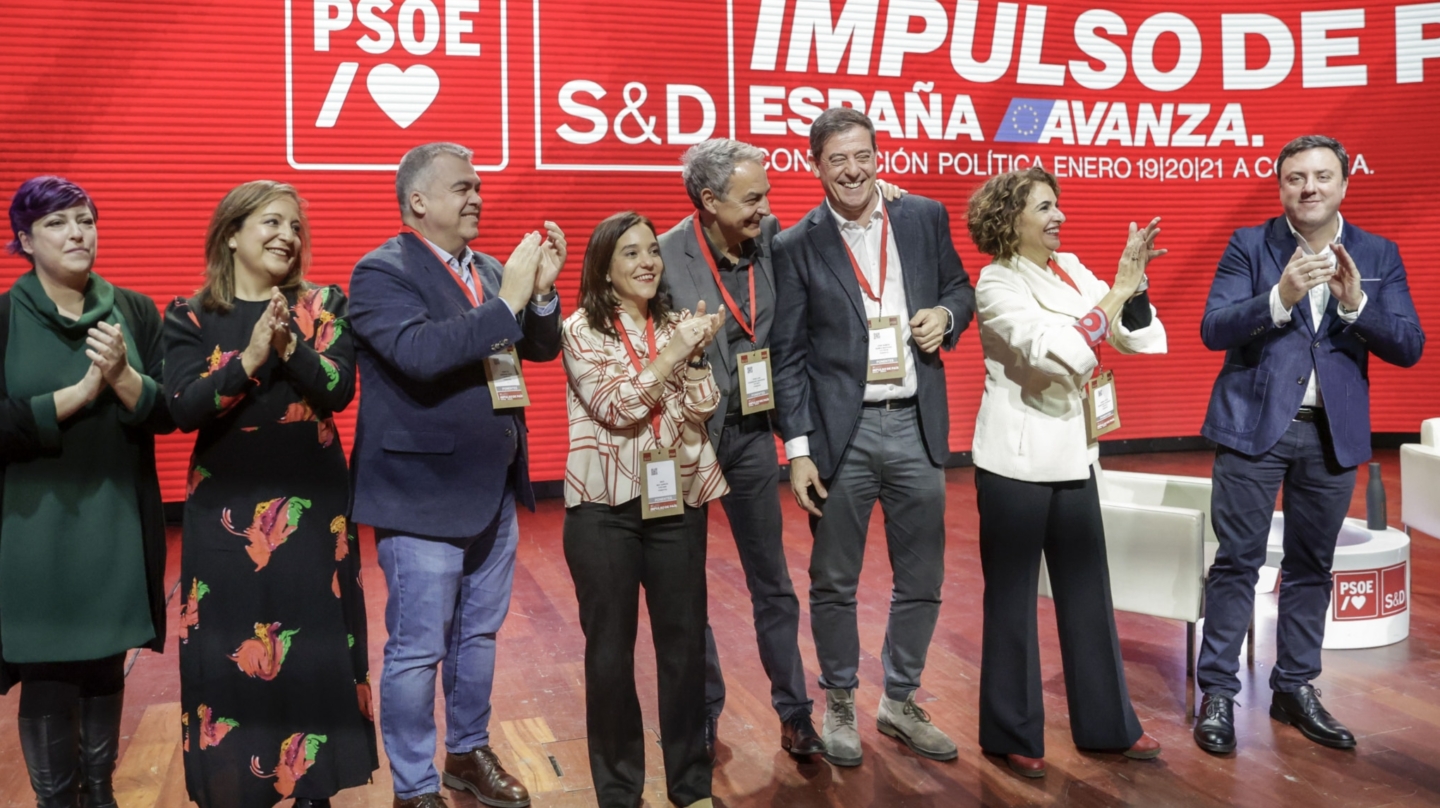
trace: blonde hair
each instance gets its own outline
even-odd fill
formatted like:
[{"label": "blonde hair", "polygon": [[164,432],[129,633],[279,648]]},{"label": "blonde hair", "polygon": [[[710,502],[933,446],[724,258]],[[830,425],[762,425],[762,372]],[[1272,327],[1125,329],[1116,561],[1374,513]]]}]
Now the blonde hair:
[{"label": "blonde hair", "polygon": [[310,262],[310,234],[304,201],[292,185],[275,181],[258,180],[242,184],[229,191],[213,212],[205,240],[206,269],[204,282],[197,295],[204,310],[228,312],[233,306],[235,291],[235,261],[227,241],[242,228],[249,217],[276,199],[288,196],[296,204],[300,219],[300,251],[283,281],[278,285],[282,292],[290,292],[305,287],[304,277]]}]

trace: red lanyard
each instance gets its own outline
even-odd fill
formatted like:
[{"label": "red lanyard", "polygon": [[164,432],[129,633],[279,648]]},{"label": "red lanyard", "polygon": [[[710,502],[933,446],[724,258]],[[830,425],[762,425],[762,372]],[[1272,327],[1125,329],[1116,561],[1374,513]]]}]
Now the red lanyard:
[{"label": "red lanyard", "polygon": [[717,286],[731,315],[740,326],[753,345],[755,341],[755,325],[757,317],[755,283],[755,268],[753,261],[748,271],[749,279],[749,294],[750,322],[748,323],[742,318],[740,309],[722,281],[717,264],[702,232],[698,211],[692,220],[699,250],[705,259]]},{"label": "red lanyard", "polygon": [[[471,276],[476,288],[473,292],[468,285],[464,283],[461,277],[429,242],[429,241],[412,228],[407,227],[403,230],[416,236],[432,253],[441,264],[445,266],[451,277],[455,280],[474,307],[478,307],[484,298],[483,288],[476,273],[472,267]],[[458,255],[455,260],[459,262]]]},{"label": "red lanyard", "polygon": [[[1047,262],[1048,267],[1060,278],[1079,294],[1080,290],[1071,277],[1052,259]],[[1096,358],[1097,363],[1096,367],[1092,373],[1092,378],[1097,377],[1103,372],[1103,364],[1101,360],[1101,346],[1103,343],[1098,343],[1093,348]]]},{"label": "red lanyard", "polygon": [[1079,294],[1083,295],[1074,281],[1053,259],[1047,262],[1048,268]]},{"label": "red lanyard", "polygon": [[[643,371],[644,367],[638,354],[618,313],[614,318],[614,324],[618,335],[624,343],[633,366],[637,374]],[[653,319],[647,316],[646,325],[646,338],[649,358],[653,360],[658,354]],[[652,415],[652,426],[657,445],[660,443],[660,415],[659,410],[663,405],[663,400]]]},{"label": "red lanyard", "polygon": [[855,256],[848,243],[842,238],[847,253],[862,291],[873,301],[880,303],[885,287],[888,268],[888,213],[885,209],[883,199],[879,203],[882,215],[882,223],[879,249],[880,253],[879,293],[874,291],[862,271]]}]

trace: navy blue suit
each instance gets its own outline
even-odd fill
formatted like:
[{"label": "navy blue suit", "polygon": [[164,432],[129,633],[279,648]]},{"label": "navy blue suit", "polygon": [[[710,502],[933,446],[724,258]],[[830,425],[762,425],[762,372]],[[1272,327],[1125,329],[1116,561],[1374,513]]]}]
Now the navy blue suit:
[{"label": "navy blue suit", "polygon": [[485,293],[479,306],[472,305],[454,274],[417,235],[406,233],[391,239],[361,259],[351,276],[350,319],[357,338],[357,358],[364,386],[352,459],[355,522],[376,527],[377,557],[387,581],[385,660],[380,683],[381,733],[390,761],[396,795],[403,800],[438,791],[442,780],[435,766],[435,673],[443,660],[447,753],[464,754],[487,744],[497,634],[508,611],[518,533],[515,502],[534,508],[528,475],[523,411],[492,409],[483,359],[514,346],[525,361],[549,361],[560,352],[560,311],[557,303],[543,316],[533,306],[516,315],[498,295],[503,270],[496,258],[474,253],[473,276]]},{"label": "navy blue suit", "polygon": [[[1330,569],[1337,537],[1351,501],[1356,467],[1371,457],[1368,367],[1369,354],[1405,368],[1419,361],[1425,339],[1408,289],[1405,270],[1395,244],[1345,221],[1340,240],[1358,268],[1367,302],[1353,324],[1342,320],[1332,295],[1319,324],[1314,323],[1308,298],[1293,306],[1291,323],[1275,326],[1269,299],[1298,243],[1283,216],[1235,232],[1217,268],[1201,325],[1202,340],[1209,349],[1226,351],[1225,362],[1214,385],[1202,434],[1217,443],[1211,516],[1220,546],[1207,580],[1205,637],[1197,677],[1205,693],[1234,696],[1239,691],[1238,652],[1253,610],[1254,585],[1264,558],[1275,496],[1283,484],[1285,527],[1276,663],[1269,682],[1273,690],[1291,692],[1320,674],[1320,649],[1331,590]],[[1297,420],[1312,371],[1316,377],[1320,411],[1312,420]]]},{"label": "navy blue suit", "polygon": [[[560,311],[542,318],[527,310],[518,319],[498,295],[502,266],[495,258],[477,253],[475,262],[486,294],[481,306],[473,308],[451,273],[416,235],[405,233],[387,241],[358,262],[351,279],[350,318],[358,339],[357,358],[364,386],[352,458],[356,522],[380,528],[434,537],[474,536],[493,519],[506,488],[511,489],[520,503],[533,510],[534,501],[529,482],[523,412],[515,410],[493,411],[482,359],[515,345],[523,361],[551,361],[560,351]],[[493,459],[510,456],[514,452],[513,470]]]}]

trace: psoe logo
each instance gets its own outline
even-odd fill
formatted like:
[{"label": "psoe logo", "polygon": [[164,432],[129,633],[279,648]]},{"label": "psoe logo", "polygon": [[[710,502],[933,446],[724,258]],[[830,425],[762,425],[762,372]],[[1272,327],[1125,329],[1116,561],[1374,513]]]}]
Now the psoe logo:
[{"label": "psoe logo", "polygon": [[500,171],[508,164],[509,142],[507,0],[286,0],[286,101],[287,159],[292,167],[303,170],[394,170],[406,150],[421,143],[441,140],[459,142],[475,151],[474,164],[479,171]]}]

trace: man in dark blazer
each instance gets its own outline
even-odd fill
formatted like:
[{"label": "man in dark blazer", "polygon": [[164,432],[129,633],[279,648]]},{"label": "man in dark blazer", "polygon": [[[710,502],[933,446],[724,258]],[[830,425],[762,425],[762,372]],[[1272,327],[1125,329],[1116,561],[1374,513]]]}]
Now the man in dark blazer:
[{"label": "man in dark blazer", "polygon": [[[778,462],[769,409],[744,415],[740,398],[738,356],[770,347],[770,331],[775,319],[775,283],[771,263],[771,242],[780,227],[770,210],[763,151],[731,139],[711,139],[690,148],[683,157],[683,181],[696,211],[658,239],[665,268],[661,283],[676,307],[693,309],[703,299],[712,312],[718,304],[727,308],[726,327],[706,351],[722,396],[706,427],[731,492],[721,499],[735,541],[751,599],[756,637],[763,666],[771,682],[772,705],[781,719],[781,747],[795,756],[811,756],[825,751],[813,724],[798,641],[799,608],[784,553]],[[713,760],[717,723],[725,702],[725,685],[712,632],[707,624],[706,744]]]},{"label": "man in dark blazer", "polygon": [[1219,546],[1205,589],[1206,618],[1197,678],[1204,693],[1201,718],[1192,733],[1201,749],[1218,754],[1234,751],[1233,700],[1239,691],[1238,654],[1252,614],[1258,568],[1263,564],[1276,495],[1284,487],[1284,540],[1275,663],[1270,676],[1271,716],[1326,747],[1353,748],[1356,738],[1322,706],[1311,681],[1321,673],[1321,647],[1332,588],[1331,569],[1337,538],[1351,500],[1357,466],[1371,458],[1368,355],[1406,368],[1418,362],[1425,342],[1396,245],[1343,219],[1338,211],[1348,185],[1349,160],[1340,142],[1312,134],[1286,144],[1275,163],[1284,215],[1257,226],[1236,230],[1217,268],[1200,329],[1206,347],[1227,352],[1213,389],[1202,434],[1219,444],[1214,464],[1211,514]]},{"label": "man in dark blazer", "polygon": [[[858,684],[859,645],[855,601],[870,516],[877,498],[883,506],[894,590],[882,657],[886,679],[876,721],[880,731],[905,741],[916,753],[942,761],[957,757],[956,746],[913,701],[939,611],[944,564],[944,465],[948,457],[949,418],[943,365],[936,351],[952,348],[974,314],[974,292],[954,247],[947,214],[941,203],[911,195],[885,204],[875,186],[876,148],[873,123],[862,113],[849,108],[826,109],[810,127],[811,162],[827,200],[773,240],[778,312],[771,336],[776,358],[777,411],[797,502],[812,515],[811,623],[827,704],[822,735],[828,761],[850,767],[862,762],[853,691]],[[881,323],[889,316],[897,319],[888,333]]]},{"label": "man in dark blazer", "polygon": [[466,246],[477,234],[482,200],[470,150],[456,144],[432,143],[413,148],[400,162],[395,188],[406,230],[359,260],[351,278],[350,315],[364,387],[352,459],[355,521],[375,527],[378,559],[388,583],[385,659],[380,683],[381,733],[392,769],[396,808],[444,808],[435,764],[434,686],[437,666],[443,661],[447,727],[443,784],[470,792],[486,805],[516,808],[530,804],[527,789],[501,766],[489,746],[490,697],[495,663],[495,637],[508,611],[517,539],[516,501],[534,510],[528,475],[523,410],[494,407],[485,362],[514,348],[525,361],[550,361],[560,350],[560,310],[552,285],[566,254],[563,232],[547,221],[547,236],[532,232],[520,242],[505,265]]}]

